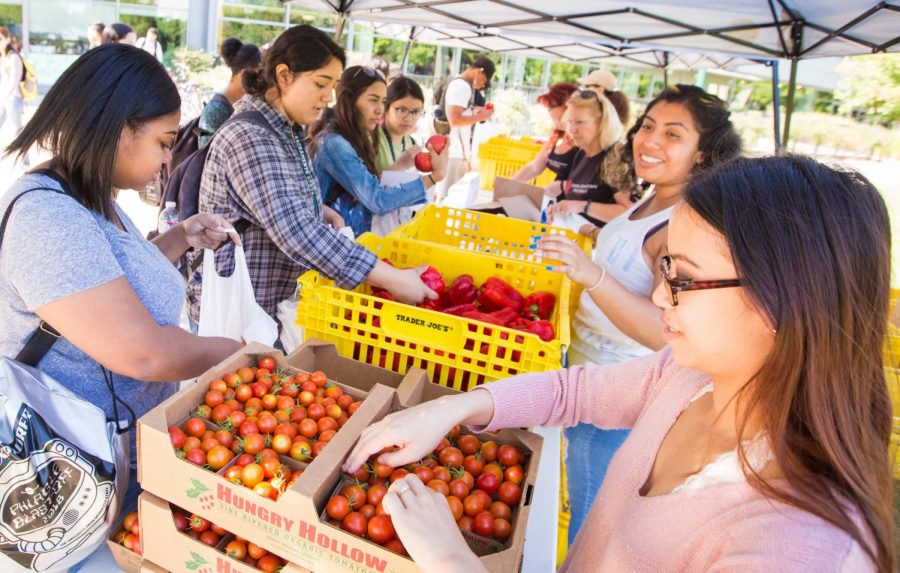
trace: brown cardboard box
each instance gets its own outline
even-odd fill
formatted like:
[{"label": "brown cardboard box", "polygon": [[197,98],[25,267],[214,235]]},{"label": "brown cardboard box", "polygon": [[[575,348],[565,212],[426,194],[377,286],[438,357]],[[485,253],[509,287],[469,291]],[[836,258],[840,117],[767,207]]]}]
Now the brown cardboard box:
[{"label": "brown cardboard box", "polygon": [[[365,428],[393,410],[418,403],[421,399],[454,392],[429,383],[423,371],[410,371],[402,381],[393,385],[399,390],[372,381],[383,380],[393,383],[400,379],[400,375],[338,357],[333,346],[311,341],[282,363],[307,370],[322,369],[331,377],[352,386],[368,389],[369,394],[360,408],[290,489],[275,501],[256,495],[252,491],[176,457],[172,451],[167,430],[169,424],[182,420],[203,394],[209,381],[254,361],[261,348],[251,346],[231,357],[202,376],[197,385],[168,400],[140,419],[138,428],[139,476],[144,489],[206,519],[300,566],[319,573],[354,571],[369,572],[417,573],[421,570],[412,561],[321,521],[319,516],[329,496],[341,478],[341,465]],[[535,482],[541,447],[541,436],[520,430],[502,432],[493,438],[500,443],[513,443],[529,453],[522,499],[506,550],[481,557],[488,571],[503,573],[519,571],[531,494]]]},{"label": "brown cardboard box", "polygon": [[169,571],[149,561],[145,560],[140,569],[140,573],[170,573]]},{"label": "brown cardboard box", "polygon": [[[259,569],[229,557],[219,548],[209,546],[180,532],[175,528],[169,503],[146,492],[141,494],[139,501],[139,508],[142,527],[146,534],[144,551],[146,560],[160,566],[163,570],[175,573],[189,572],[204,573],[258,573]],[[289,563],[281,569],[281,573],[310,573],[305,569]],[[220,544],[223,548],[234,536],[226,536]]]},{"label": "brown cardboard box", "polygon": [[117,543],[113,540],[114,536],[121,530],[121,523],[111,534],[107,540],[107,544],[119,569],[127,573],[139,573],[145,561],[144,557],[128,549],[122,545]]},{"label": "brown cardboard box", "polygon": [[493,200],[488,203],[473,205],[470,209],[502,214],[514,218],[536,222],[540,221],[541,208],[543,200],[544,188],[502,177],[495,177]]}]

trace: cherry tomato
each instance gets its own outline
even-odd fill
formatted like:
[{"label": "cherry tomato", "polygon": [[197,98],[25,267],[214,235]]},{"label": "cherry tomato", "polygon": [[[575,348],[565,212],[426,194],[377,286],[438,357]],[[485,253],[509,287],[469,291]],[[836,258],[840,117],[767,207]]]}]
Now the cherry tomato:
[{"label": "cherry tomato", "polygon": [[426,485],[431,489],[445,496],[449,496],[449,487],[447,483],[441,480],[435,479],[431,479]]},{"label": "cherry tomato", "polygon": [[484,473],[478,477],[475,487],[489,494],[493,494],[498,491],[500,484],[500,480],[493,473]]},{"label": "cherry tomato", "polygon": [[241,377],[235,372],[231,372],[223,376],[223,380],[229,388],[236,388],[242,381]]},{"label": "cherry tomato", "polygon": [[510,445],[503,445],[499,447],[497,459],[505,467],[511,466],[521,463],[523,457],[515,447]]},{"label": "cherry tomato", "polygon": [[261,369],[264,369],[270,372],[274,372],[277,368],[277,364],[274,358],[270,356],[264,356],[259,359],[257,366]]},{"label": "cherry tomato", "polygon": [[476,534],[488,537],[493,536],[494,532],[494,516],[488,511],[482,511],[475,516],[473,520],[473,530]]},{"label": "cherry tomato", "polygon": [[481,449],[482,458],[486,463],[490,463],[496,461],[498,452],[498,445],[493,441],[487,441],[481,444]]},{"label": "cherry tomato", "polygon": [[463,464],[464,457],[461,451],[454,447],[448,447],[441,450],[439,454],[439,461],[441,466],[449,466],[455,468],[459,467]]},{"label": "cherry tomato", "polygon": [[376,507],[370,504],[366,503],[357,510],[364,515],[368,519],[370,519],[376,515]]},{"label": "cherry tomato", "polygon": [[354,511],[345,516],[341,524],[342,529],[360,537],[364,536],[367,532],[368,520],[360,513]]},{"label": "cherry tomato", "polygon": [[463,517],[464,513],[464,507],[462,501],[458,497],[454,496],[448,496],[447,501],[455,521],[459,521],[459,519]]},{"label": "cherry tomato", "polygon": [[469,455],[465,457],[463,464],[463,468],[477,478],[481,473],[483,469],[484,465],[483,461],[480,458],[480,456],[473,455]]},{"label": "cherry tomato", "polygon": [[338,423],[336,419],[329,416],[324,416],[318,420],[317,424],[318,426],[319,432],[323,432],[331,430],[338,430]]},{"label": "cherry tomato", "polygon": [[404,468],[398,468],[393,471],[389,477],[389,482],[393,483],[404,477],[410,473]]},{"label": "cherry tomato", "polygon": [[389,550],[403,556],[407,556],[408,554],[403,545],[398,539],[393,539],[385,543],[384,547]]},{"label": "cherry tomato", "polygon": [[303,441],[299,441],[293,443],[290,449],[290,457],[298,461],[307,461],[311,459],[311,448],[308,442]]},{"label": "cherry tomato", "polygon": [[349,501],[344,495],[339,495],[331,498],[326,505],[326,511],[329,516],[334,519],[341,520],[349,514],[351,509]]},{"label": "cherry tomato", "polygon": [[257,425],[261,434],[272,435],[274,431],[278,424],[277,420],[270,414],[260,415],[257,421]]},{"label": "cherry tomato", "polygon": [[220,541],[220,536],[214,532],[210,530],[201,533],[199,539],[203,543],[212,547],[214,547]]},{"label": "cherry tomato", "polygon": [[452,479],[450,471],[446,468],[442,466],[439,466],[433,469],[434,479],[438,479],[447,483],[449,483]]},{"label": "cherry tomato", "polygon": [[464,512],[466,516],[473,517],[485,510],[485,505],[484,501],[480,496],[474,495],[466,496],[463,501]]},{"label": "cherry tomato", "polygon": [[223,477],[228,481],[232,483],[240,483],[242,467],[243,466],[233,465],[226,469]]},{"label": "cherry tomato", "polygon": [[206,452],[199,448],[194,448],[187,451],[185,455],[184,459],[198,466],[203,466],[206,462]]},{"label": "cherry tomato", "polygon": [[207,428],[204,421],[200,418],[192,417],[185,422],[184,427],[185,432],[188,436],[201,437]]},{"label": "cherry tomato", "polygon": [[491,503],[489,510],[495,518],[509,519],[511,516],[511,510],[510,506],[505,503],[501,501],[495,501]]},{"label": "cherry tomato", "polygon": [[177,449],[181,449],[184,445],[187,436],[181,429],[176,426],[170,426],[168,429],[170,440],[173,447]]},{"label": "cherry tomato", "polygon": [[124,517],[122,526],[125,531],[133,533],[138,535],[139,527],[139,518],[137,512],[131,512]]},{"label": "cherry tomato", "polygon": [[228,464],[235,455],[226,447],[222,445],[217,445],[209,450],[206,455],[206,462],[212,470],[216,471]]},{"label": "cherry tomato", "polygon": [[189,526],[191,530],[199,534],[204,532],[208,530],[210,526],[210,522],[207,520],[195,514],[191,514],[189,522]]},{"label": "cherry tomato", "polygon": [[282,434],[276,434],[271,441],[271,447],[278,453],[283,455],[288,454],[291,448],[292,444],[292,438],[286,435]]},{"label": "cherry tomato", "polygon": [[205,394],[204,401],[210,408],[213,408],[224,403],[224,398],[223,393],[217,390],[210,390]]},{"label": "cherry tomato", "polygon": [[470,435],[462,435],[458,441],[458,446],[464,455],[472,455],[480,451],[481,443],[477,437]]},{"label": "cherry tomato", "polygon": [[505,518],[496,518],[493,525],[494,529],[493,534],[495,538],[502,541],[506,539],[510,536],[511,532],[511,525],[509,521]]},{"label": "cherry tomato", "polygon": [[268,551],[253,543],[248,543],[247,547],[248,555],[252,558],[257,560],[267,555]]},{"label": "cherry tomato", "polygon": [[434,477],[432,470],[426,466],[421,465],[417,467],[413,472],[422,482],[426,484],[431,481]]},{"label": "cherry tomato", "polygon": [[518,465],[514,465],[506,468],[504,472],[504,480],[513,483],[520,486],[524,479],[524,473],[522,467]]},{"label": "cherry tomato", "polygon": [[282,562],[280,558],[274,555],[269,554],[262,557],[257,560],[256,567],[265,573],[275,573],[282,566]]},{"label": "cherry tomato", "polygon": [[472,517],[468,516],[469,515],[465,515],[457,521],[457,525],[461,531],[473,532],[472,526],[473,522]]},{"label": "cherry tomato", "polygon": [[312,438],[316,436],[319,430],[318,426],[315,421],[310,418],[304,418],[300,423],[299,428],[299,433],[303,436],[307,438]]},{"label": "cherry tomato", "polygon": [[255,372],[250,368],[245,367],[237,370],[238,375],[244,383],[248,383],[252,382],[255,378]]},{"label": "cherry tomato", "polygon": [[270,483],[265,481],[262,481],[253,486],[253,490],[256,494],[273,500],[277,500],[279,493],[277,489]]},{"label": "cherry tomato", "polygon": [[350,484],[352,485],[347,485],[342,488],[340,493],[348,499],[352,508],[357,509],[367,502],[367,493],[362,487]]},{"label": "cherry tomato", "polygon": [[242,403],[246,403],[249,399],[253,397],[253,392],[249,385],[245,384],[242,384],[235,388],[235,397],[238,401]]},{"label": "cherry tomato", "polygon": [[216,379],[211,382],[210,381],[209,390],[214,390],[219,391],[223,393],[228,389],[228,387],[224,380],[220,379]]},{"label": "cherry tomato", "polygon": [[258,464],[252,463],[243,467],[241,474],[241,480],[243,484],[249,488],[252,488],[263,480],[264,476],[264,469]]},{"label": "cherry tomato", "polygon": [[265,445],[265,440],[261,434],[257,433],[246,435],[243,440],[243,451],[248,454],[255,455],[264,449]]},{"label": "cherry tomato", "polygon": [[310,375],[310,379],[317,387],[321,387],[325,386],[328,381],[327,377],[324,373],[320,371],[316,371]]},{"label": "cherry tomato", "polygon": [[247,555],[247,547],[245,542],[235,539],[228,543],[224,549],[227,556],[240,561],[244,559]]},{"label": "cherry tomato", "polygon": [[499,487],[497,494],[499,500],[511,506],[517,505],[521,498],[522,492],[521,487],[511,482],[503,482]]},{"label": "cherry tomato", "polygon": [[492,474],[497,478],[498,482],[503,480],[504,472],[500,465],[495,462],[485,465],[482,471],[483,474]]},{"label": "cherry tomato", "polygon": [[387,488],[382,485],[371,485],[366,493],[366,497],[367,503],[373,506],[378,506],[381,502],[387,492]]},{"label": "cherry tomato", "polygon": [[377,515],[369,519],[367,526],[367,532],[370,539],[376,543],[383,544],[392,539],[396,533],[389,515]]}]

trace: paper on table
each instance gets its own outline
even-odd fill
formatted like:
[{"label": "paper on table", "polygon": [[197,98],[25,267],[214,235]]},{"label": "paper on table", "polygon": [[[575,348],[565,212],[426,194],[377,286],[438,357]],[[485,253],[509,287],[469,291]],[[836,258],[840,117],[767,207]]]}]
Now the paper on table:
[{"label": "paper on table", "polygon": [[555,227],[559,227],[571,230],[577,233],[583,225],[591,224],[589,221],[579,214],[575,213],[569,213],[567,214],[554,216],[550,222],[548,223]]}]

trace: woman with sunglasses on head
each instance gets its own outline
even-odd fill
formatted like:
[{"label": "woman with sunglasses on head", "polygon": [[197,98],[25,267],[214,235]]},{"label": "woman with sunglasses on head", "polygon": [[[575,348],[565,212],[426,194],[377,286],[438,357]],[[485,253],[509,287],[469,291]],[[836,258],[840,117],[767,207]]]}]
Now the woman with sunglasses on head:
[{"label": "woman with sunglasses on head", "polygon": [[[400,449],[379,455],[379,462],[396,467],[425,457],[456,424],[467,424],[477,431],[586,422],[605,428],[628,427],[633,431],[610,465],[609,473],[561,570],[566,571],[682,571],[893,572],[896,565],[894,491],[887,451],[891,425],[891,406],[883,371],[881,348],[886,329],[890,281],[890,225],[885,204],[877,190],[858,173],[839,171],[800,156],[736,160],[690,179],[671,217],[667,253],[658,269],[663,279],[652,295],[663,321],[655,320],[668,347],[654,355],[612,366],[583,365],[555,372],[522,375],[392,414],[365,433],[343,467],[352,474],[369,457],[395,445]],[[443,497],[411,475],[394,482],[382,503],[408,553],[425,571],[485,571],[466,544]]]},{"label": "woman with sunglasses on head", "polygon": [[553,125],[553,131],[548,140],[534,159],[513,175],[512,180],[525,182],[536,178],[546,169],[551,169],[560,178],[560,173],[567,171],[577,150],[571,138],[565,130],[564,119],[566,112],[566,103],[573,93],[580,91],[577,84],[561,82],[551,85],[546,93],[540,95],[536,101],[547,109]]},{"label": "woman with sunglasses on head", "polygon": [[[612,364],[647,355],[665,345],[658,323],[658,310],[651,300],[651,294],[661,280],[656,270],[656,263],[665,252],[669,218],[690,177],[737,157],[741,149],[740,138],[731,122],[726,103],[698,87],[680,84],[665,90],[652,100],[623,143],[612,152],[619,162],[608,167],[607,177],[634,185],[635,177],[652,186],[652,191],[631,208],[598,231],[593,261],[573,242],[549,235],[540,242],[541,252],[546,259],[563,262],[562,271],[584,288],[572,321],[572,341],[569,351],[570,364]],[[601,430],[588,423],[565,429],[566,446],[567,491],[571,512],[568,540],[573,540],[586,516],[603,479],[612,456],[628,435],[628,430]]]},{"label": "woman with sunglasses on head", "polygon": [[325,204],[336,210],[356,235],[371,231],[373,215],[385,215],[401,207],[420,204],[427,201],[426,191],[444,177],[448,155],[445,149],[442,154],[432,153],[433,171],[402,184],[385,188],[380,182],[381,171],[376,167],[376,156],[382,136],[380,126],[384,114],[387,91],[386,81],[379,70],[354,65],[344,72],[338,84],[334,109],[327,111],[313,129],[310,149],[316,174],[320,183]]},{"label": "woman with sunglasses on head", "polygon": [[572,93],[567,102],[568,132],[578,149],[567,167],[557,172],[557,180],[547,186],[545,193],[558,201],[547,210],[550,217],[577,212],[593,225],[599,227],[624,212],[631,205],[629,193],[610,184],[606,166],[612,162],[611,153],[615,145],[624,135],[624,129],[612,104],[605,96],[589,90],[583,90]]},{"label": "woman with sunglasses on head", "polygon": [[[265,125],[247,119],[229,120],[217,132],[210,145],[204,169],[199,202],[200,212],[220,214],[238,228],[244,227],[244,248],[257,302],[272,318],[276,316],[277,304],[293,295],[298,277],[309,269],[317,270],[344,288],[353,288],[363,282],[388,290],[401,301],[415,303],[437,295],[425,286],[414,269],[397,269],[379,260],[372,252],[338,233],[334,227],[344,226],[340,216],[322,203],[320,188],[305,146],[304,126],[314,123],[332,100],[332,91],[340,78],[346,54],[328,35],[309,25],[300,25],[284,31],[267,51],[261,67],[243,71],[245,96],[235,104],[235,113],[253,109]],[[202,265],[190,277],[188,292],[191,319],[199,319]],[[215,253],[218,274],[228,276],[234,268],[233,247],[228,244]],[[191,264],[200,253],[189,254]]]}]

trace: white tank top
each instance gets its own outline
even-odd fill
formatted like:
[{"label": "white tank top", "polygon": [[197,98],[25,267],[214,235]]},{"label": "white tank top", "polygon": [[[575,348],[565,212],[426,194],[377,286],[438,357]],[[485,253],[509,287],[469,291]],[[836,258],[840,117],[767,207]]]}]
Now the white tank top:
[{"label": "white tank top", "polygon": [[[648,233],[669,219],[674,205],[652,215],[635,220],[629,219],[632,214],[653,197],[652,193],[623,213],[608,223],[599,233],[593,259],[630,292],[648,298],[653,294],[654,270],[648,267],[643,255],[643,244]],[[614,325],[592,300],[585,290],[581,295],[578,308],[572,322],[577,339],[573,343],[589,356],[612,350],[625,358],[644,355],[654,352],[630,338]],[[595,348],[596,352],[586,352]]]}]

